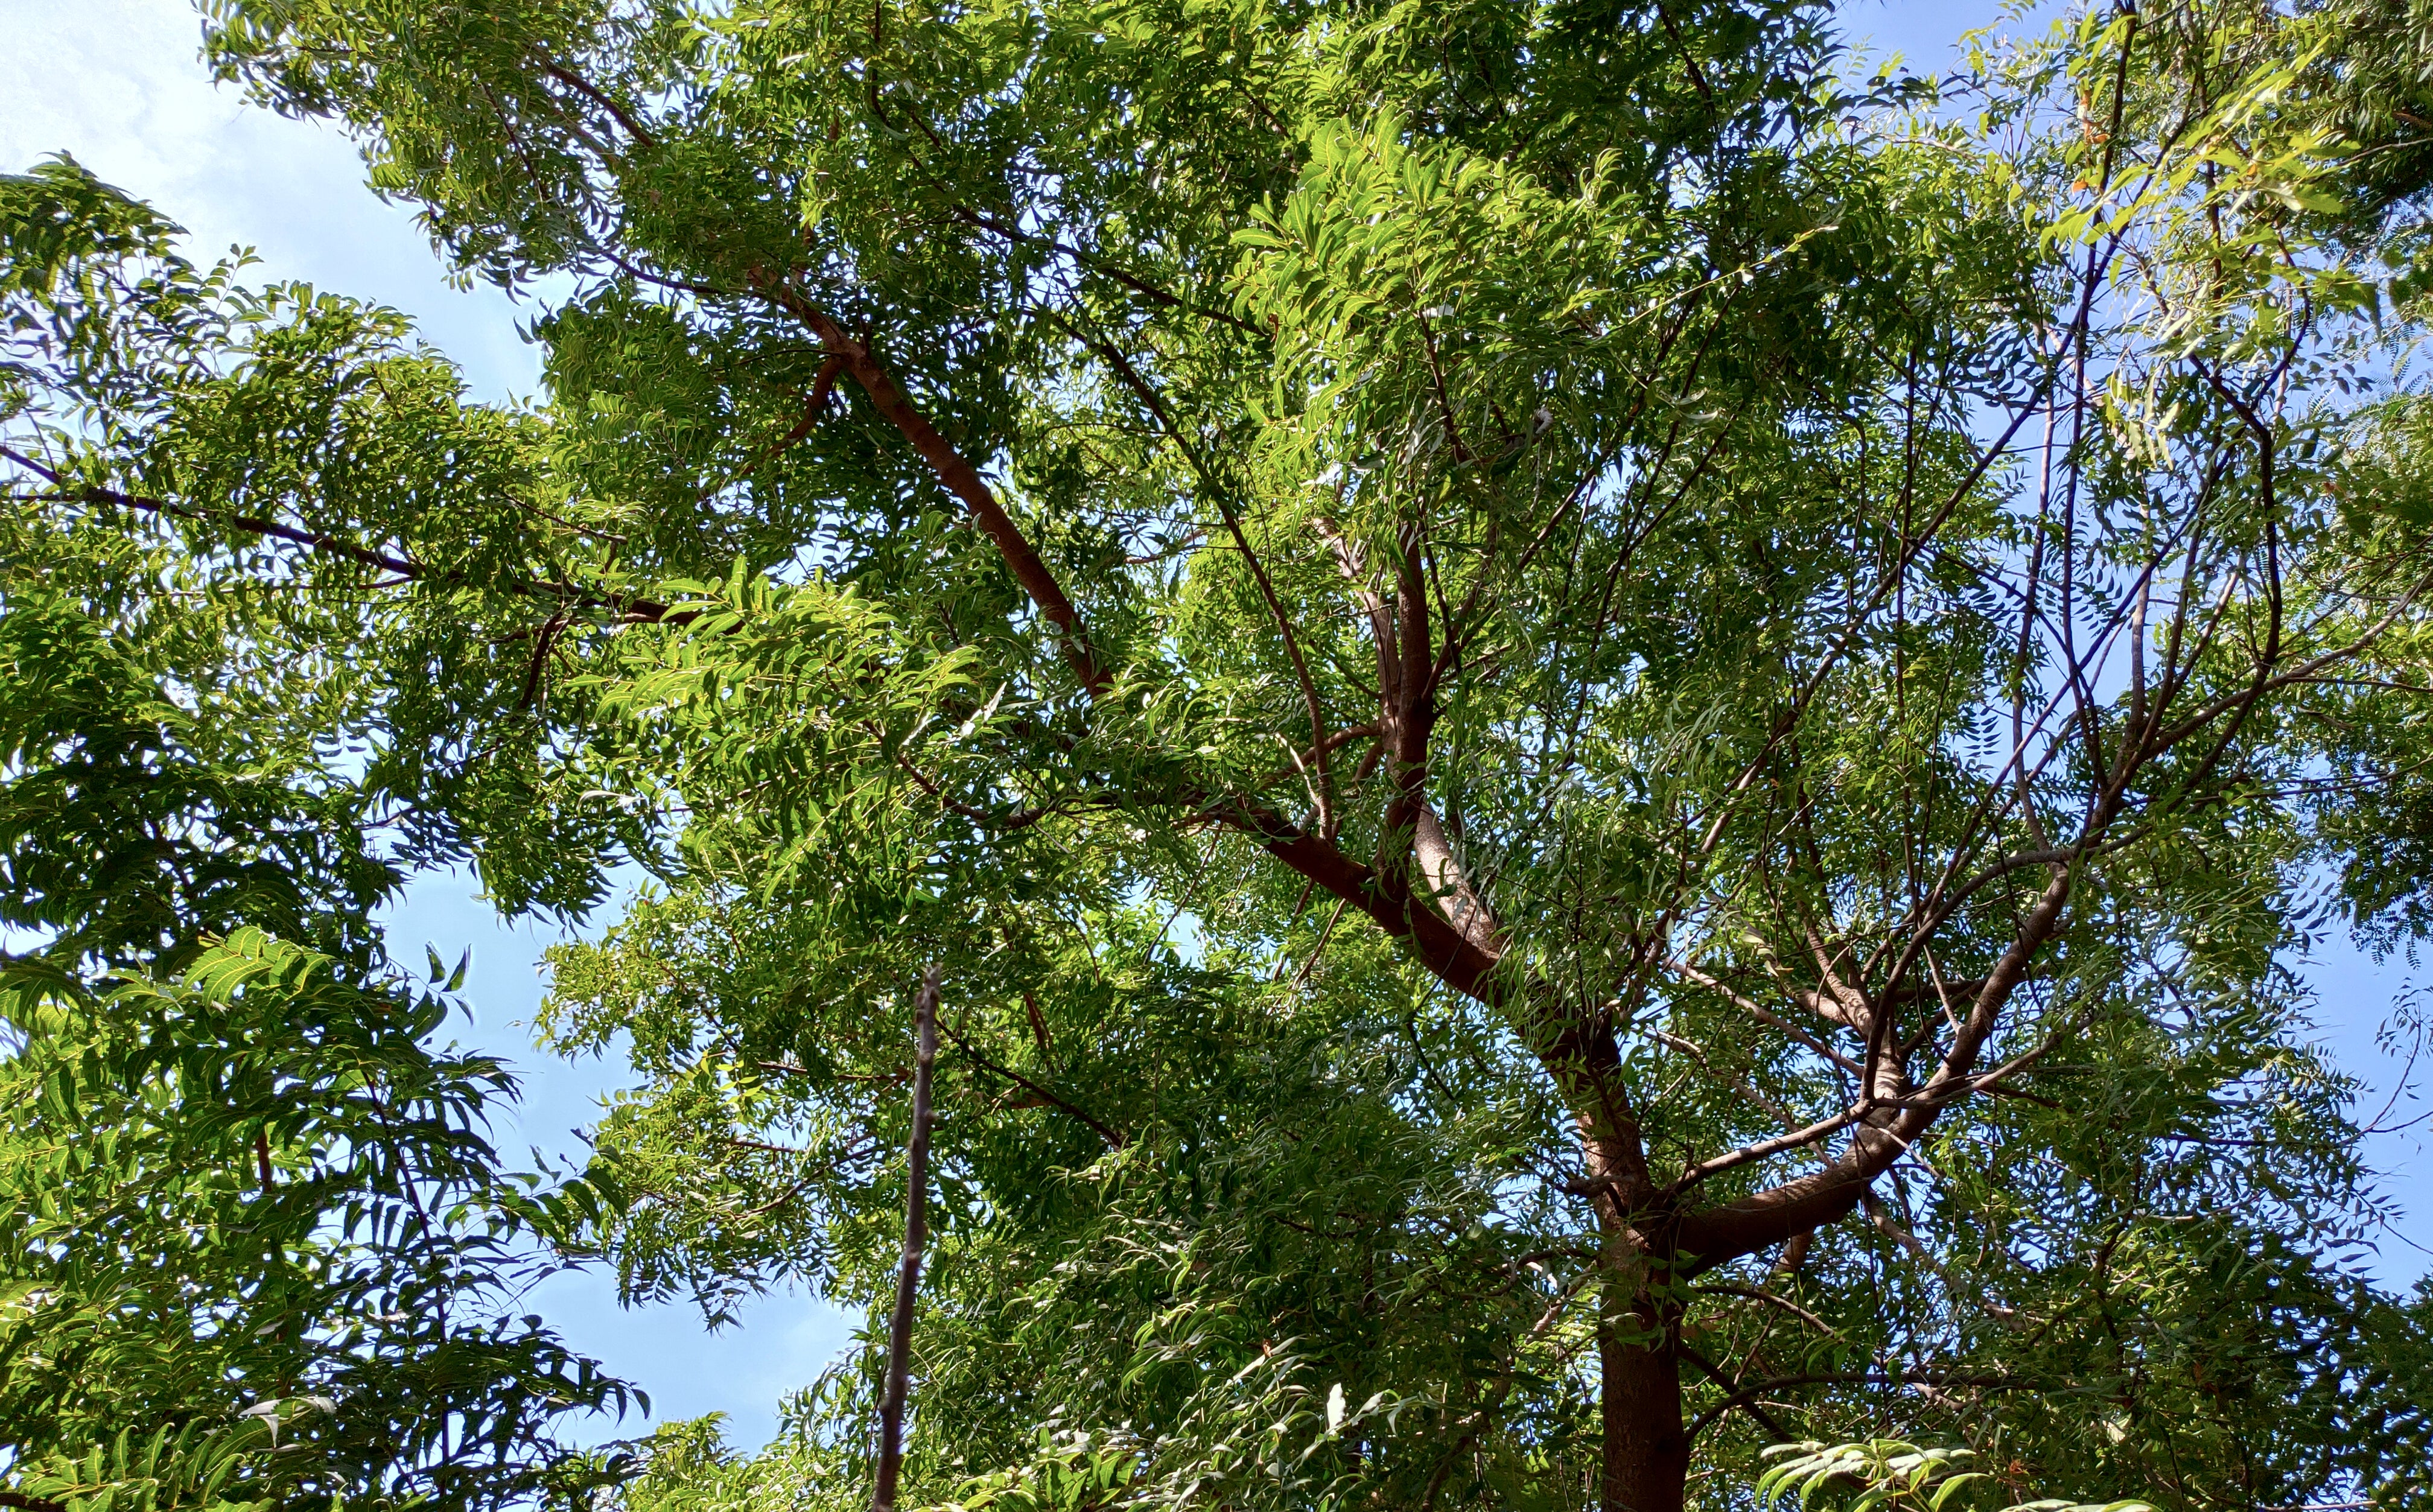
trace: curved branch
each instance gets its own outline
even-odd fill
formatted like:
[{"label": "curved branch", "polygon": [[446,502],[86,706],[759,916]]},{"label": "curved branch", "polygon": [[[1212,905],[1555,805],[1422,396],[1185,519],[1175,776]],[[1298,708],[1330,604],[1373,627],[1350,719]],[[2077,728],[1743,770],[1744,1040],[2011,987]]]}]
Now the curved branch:
[{"label": "curved branch", "polygon": [[1328,892],[1361,910],[1410,946],[1423,966],[1453,989],[1484,1004],[1496,1001],[1496,990],[1490,983],[1499,958],[1477,945],[1439,913],[1408,895],[1393,896],[1377,872],[1345,855],[1334,841],[1297,827],[1269,813],[1236,805],[1221,816],[1258,841],[1269,853]]},{"label": "curved branch", "polygon": [[[2024,977],[2033,958],[2058,927],[2075,878],[2064,868],[2052,877],[1989,975],[1936,1072],[1916,1095],[1899,1102],[1875,1098],[1790,1137],[1751,1146],[1694,1168],[1675,1185],[1679,1191],[1693,1180],[1821,1138],[1838,1128],[1858,1124],[1850,1145],[1825,1168],[1722,1206],[1686,1215],[1680,1220],[1677,1244],[1688,1259],[1682,1274],[1691,1276],[1838,1219],[1859,1206],[1873,1181],[1925,1134],[1945,1107],[1974,1087],[1971,1073],[2006,1001]],[[2089,817],[2088,832],[2099,831],[2108,820],[2117,793]]]},{"label": "curved branch", "polygon": [[828,314],[806,301],[789,283],[759,283],[766,297],[811,328],[828,356],[842,358],[847,371],[879,412],[913,446],[947,490],[962,501],[975,522],[995,546],[1016,580],[1046,620],[1058,630],[1063,653],[1086,692],[1095,699],[1112,687],[1112,673],[1095,657],[1077,608],[1017,524],[1008,515],[980,473],[910,399],[865,343],[856,339]]}]

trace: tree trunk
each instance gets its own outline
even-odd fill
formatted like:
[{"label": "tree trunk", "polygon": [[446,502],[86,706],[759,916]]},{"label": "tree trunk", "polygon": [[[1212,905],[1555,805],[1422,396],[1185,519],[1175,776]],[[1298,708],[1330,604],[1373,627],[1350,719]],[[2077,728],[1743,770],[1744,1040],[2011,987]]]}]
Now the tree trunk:
[{"label": "tree trunk", "polygon": [[1600,1310],[1599,1339],[1603,1441],[1600,1512],[1681,1512],[1690,1455],[1682,1412],[1677,1308],[1662,1299],[1662,1278],[1652,1271],[1649,1256],[1635,1252],[1626,1234],[1608,1236],[1607,1293]]}]

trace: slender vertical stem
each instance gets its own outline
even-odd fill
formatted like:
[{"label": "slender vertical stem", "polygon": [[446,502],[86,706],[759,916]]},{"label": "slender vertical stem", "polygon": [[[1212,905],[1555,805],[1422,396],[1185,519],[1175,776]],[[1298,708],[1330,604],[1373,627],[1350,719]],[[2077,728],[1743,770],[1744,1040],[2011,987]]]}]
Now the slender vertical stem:
[{"label": "slender vertical stem", "polygon": [[932,1119],[931,1082],[937,1042],[937,1010],[940,972],[934,964],[925,971],[916,1000],[917,1045],[912,1126],[908,1147],[908,1212],[896,1298],[892,1317],[887,1374],[881,1407],[881,1432],[874,1498],[874,1512],[893,1512],[902,1454],[902,1421],[909,1390],[909,1361],[914,1308],[926,1240],[926,1197],[927,1158]]}]

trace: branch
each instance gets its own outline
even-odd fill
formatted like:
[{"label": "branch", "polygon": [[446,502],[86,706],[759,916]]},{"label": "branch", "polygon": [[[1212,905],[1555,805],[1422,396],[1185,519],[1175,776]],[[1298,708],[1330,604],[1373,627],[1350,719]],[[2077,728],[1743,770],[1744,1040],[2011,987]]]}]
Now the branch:
[{"label": "branch", "polygon": [[933,964],[925,971],[915,1004],[917,1044],[911,1130],[908,1149],[908,1213],[896,1296],[891,1324],[888,1367],[881,1406],[880,1438],[873,1503],[874,1512],[893,1512],[902,1455],[902,1422],[909,1388],[909,1362],[914,1309],[926,1240],[926,1181],[932,1117],[931,1081],[936,1051],[940,969]]},{"label": "branch", "polygon": [[[1857,641],[1864,623],[1906,578],[1907,570],[2000,456],[2031,416],[2044,404],[2060,376],[2059,360],[1991,444],[1981,450],[1971,467],[1923,524],[1913,546],[1905,540],[1890,569],[1846,622],[1756,754],[1743,770],[1709,826],[1696,854],[1702,857],[1711,852],[1720,840],[1741,795],[1747,790],[1778,746],[1794,731],[1836,666]],[[2072,341],[2079,339],[2092,291],[2090,286],[2072,331]]]},{"label": "branch", "polygon": [[1232,326],[1265,340],[1271,333],[1253,323],[1224,311],[1194,304],[1114,263],[1058,241],[1024,232],[996,218],[960,205],[950,212],[964,224],[986,230],[1015,244],[1045,247],[1074,260],[1079,265],[1113,279],[1158,305],[1180,310]]},{"label": "branch", "polygon": [[882,732],[868,721],[862,726],[889,755],[896,766],[944,809],[980,826],[999,834],[1013,834],[1066,810],[1059,804],[1029,807],[1005,815],[995,815],[952,797],[936,782],[929,778],[899,747],[885,740]]},{"label": "branch", "polygon": [[1328,757],[1332,745],[1327,736],[1322,703],[1287,613],[1231,501],[1231,483],[1218,477],[1186,437],[1155,391],[1122,352],[1111,343],[1093,342],[1067,324],[1067,331],[1104,357],[1178,446],[1205,486],[1242,553],[1278,631],[1301,688],[1311,725],[1316,779],[1312,787],[1320,834],[1335,834],[1332,776]]},{"label": "branch", "polygon": [[1237,804],[1223,810],[1220,816],[1259,841],[1272,855],[1328,892],[1364,912],[1411,947],[1424,967],[1453,989],[1485,1004],[1494,999],[1489,981],[1498,959],[1481,948],[1432,908],[1423,907],[1404,890],[1402,897],[1391,897],[1375,871],[1345,855],[1334,841],[1302,829],[1267,811]]},{"label": "branch", "polygon": [[1291,765],[1274,769],[1252,783],[1248,791],[1255,794],[1278,783],[1303,773],[1305,770],[1321,762],[1324,756],[1359,739],[1376,737],[1382,732],[1374,721],[1334,732],[1306,750],[1294,753]]},{"label": "branch", "polygon": [[1878,1104],[1863,1100],[1839,1113],[1778,1137],[1744,1146],[1710,1160],[1688,1166],[1671,1185],[1671,1192],[1681,1192],[1714,1175],[1812,1144],[1860,1121]]},{"label": "branch", "polygon": [[[1678,1248],[1692,1258],[1684,1273],[1691,1275],[1839,1218],[1860,1205],[1872,1181],[1921,1138],[1946,1106],[1975,1088],[1971,1071],[2011,993],[2025,977],[2031,961],[2058,927],[2072,889],[2073,874],[2058,869],[1989,975],[1935,1074],[1915,1096],[1899,1101],[1867,1097],[1844,1113],[1780,1140],[1750,1146],[1687,1170],[1674,1189],[1769,1154],[1811,1143],[1843,1126],[1861,1125],[1846,1148],[1823,1169],[1716,1208],[1684,1216],[1678,1230]],[[2120,795],[2115,788],[2089,816],[2080,844],[2108,826]]]},{"label": "branch", "polygon": [[1471,885],[1433,808],[1422,803],[1414,823],[1413,851],[1432,900],[1461,935],[1477,948],[1500,956],[1503,949],[1502,932],[1490,910]]},{"label": "branch", "polygon": [[[1122,1150],[1128,1143],[1119,1133],[1080,1109],[1067,1102],[1044,1086],[1007,1067],[1001,1066],[986,1059],[952,1025],[944,1025],[944,1031],[959,1049],[982,1068],[1021,1086],[1049,1105],[1080,1122],[1098,1134],[1110,1149]],[[1035,1007],[1026,1002],[1030,1009],[1034,1033],[1044,1034],[1044,1026],[1037,1016]]]},{"label": "branch", "polygon": [[1315,968],[1345,907],[1345,900],[1337,898],[1319,932],[1308,957],[1296,973],[1289,988],[1297,990]]},{"label": "branch", "polygon": [[[1440,1459],[1426,1487],[1421,1504],[1422,1512],[1432,1509],[1455,1465],[1460,1460],[1507,1398],[1514,1384],[1518,1362],[1517,1350],[1513,1360],[1506,1365],[1500,1379],[1476,1410],[1467,1416],[1467,1429]],[[1599,1266],[1586,1266],[1557,1290],[1525,1337],[1530,1342],[1540,1338],[1562,1315],[1579,1292],[1604,1273]]]},{"label": "branch", "polygon": [[[290,542],[329,555],[392,572],[406,580],[417,582],[445,577],[421,562],[368,548],[333,535],[287,525],[254,515],[219,516],[190,506],[100,486],[70,484],[60,473],[14,449],[0,444],[0,456],[26,467],[62,491],[52,497],[65,502],[112,505]],[[683,624],[696,617],[689,611],[672,611],[665,604],[647,599],[612,600],[560,585],[508,582],[490,586],[506,592],[586,607],[612,610],[623,622]]]},{"label": "branch", "polygon": [[[1663,28],[1684,65],[1690,79],[1701,98],[1711,110],[1715,104],[1712,90],[1703,72],[1685,43],[1669,12],[1659,0],[1655,8]],[[1778,1441],[1787,1441],[1789,1436],[1782,1436]]]},{"label": "branch", "polygon": [[2152,750],[2156,755],[2168,750],[2222,714],[2254,701],[2255,697],[2312,679],[2317,672],[2363,653],[2409,609],[2433,582],[2427,578],[2411,586],[2389,611],[2376,620],[2353,640],[2289,668],[2287,671],[2264,679],[2249,688],[2220,696],[2186,719],[2155,735]]},{"label": "branch", "polygon": [[996,547],[1019,585],[1059,634],[1063,654],[1087,693],[1097,698],[1112,686],[1112,673],[1098,662],[1087,641],[1078,609],[1015,522],[1008,515],[976,467],[916,408],[864,343],[854,339],[832,316],[805,301],[789,284],[762,284],[763,294],[810,327],[829,356],[842,358],[845,367],[883,416],[898,430],[928,464],[942,484],[965,504],[973,519]]},{"label": "branch", "polygon": [[1693,1288],[1700,1294],[1734,1297],[1765,1302],[1788,1312],[1830,1336],[1840,1340],[1846,1336],[1817,1315],[1777,1294],[1761,1288],[1717,1283]]},{"label": "branch", "polygon": [[1855,1075],[1862,1071],[1859,1063],[1835,1049],[1820,1039],[1791,1024],[1727,984],[1677,957],[1665,963],[1679,976],[1720,995],[1760,1022],[1778,1029],[1805,1047],[1844,1070]]},{"label": "branch", "polygon": [[577,92],[604,109],[636,142],[647,147],[657,146],[656,138],[613,98],[574,73],[551,60],[545,53],[539,56],[539,65],[545,74]]},{"label": "branch", "polygon": [[706,490],[696,498],[696,503],[704,502],[724,489],[741,484],[762,466],[777,457],[808,436],[826,409],[836,378],[844,365],[841,357],[831,355],[825,360],[817,371],[801,417],[784,435],[756,455],[733,475]]},{"label": "branch", "polygon": [[72,485],[58,471],[9,447],[0,445],[0,455],[32,471],[56,487],[67,490],[60,497],[66,502],[109,503],[203,523],[224,523],[254,535],[287,540],[367,566],[376,566],[404,577],[418,578],[428,571],[422,564],[354,544],[333,535],[282,525],[259,517],[236,515],[220,521],[199,510],[161,500],[128,494],[97,485]]},{"label": "branch", "polygon": [[1804,1385],[1911,1385],[1972,1387],[1982,1389],[2037,1389],[2033,1384],[2006,1376],[1961,1376],[1933,1371],[1855,1374],[1813,1373],[1777,1377],[1735,1393],[1699,1416],[1688,1428],[1686,1436],[1693,1438],[1727,1412],[1783,1387]]},{"label": "branch", "polygon": [[[1751,1397],[1745,1400],[1734,1397],[1729,1403],[1749,1413],[1771,1436],[1776,1443],[1793,1442],[1796,1437]],[[1678,1346],[1681,1355],[1715,1383],[1729,1391],[1736,1384],[1701,1352],[1685,1342]]]}]

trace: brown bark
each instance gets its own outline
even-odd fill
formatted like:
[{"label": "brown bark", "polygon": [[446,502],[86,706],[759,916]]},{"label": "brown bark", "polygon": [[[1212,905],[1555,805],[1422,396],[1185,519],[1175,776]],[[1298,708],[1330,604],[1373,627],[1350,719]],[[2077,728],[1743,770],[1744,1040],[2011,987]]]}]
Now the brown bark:
[{"label": "brown bark", "polygon": [[[1625,1328],[1615,1328],[1600,1334],[1601,1416],[1605,1440],[1602,1453],[1600,1512],[1682,1512],[1691,1443],[1683,1420],[1677,1343],[1638,1343]],[[1635,1314],[1629,1327],[1642,1326]]]},{"label": "brown bark", "polygon": [[[1909,1082],[1910,1045],[1897,1034],[1898,1007],[1924,994],[1907,973],[1943,918],[1930,918],[1873,996],[1811,930],[1821,983],[1807,998],[1822,1016],[1865,1036],[1864,1064],[1853,1064],[1805,1032],[1760,1015],[1860,1075],[1860,1105],[1775,1144],[1802,1149],[1847,1130],[1847,1146],[1821,1169],[1727,1202],[1700,1204],[1697,1188],[1710,1175],[1777,1152],[1747,1147],[1663,1181],[1651,1179],[1608,1009],[1499,969],[1507,940],[1483,897],[1471,886],[1427,796],[1438,678],[1450,662],[1458,626],[1444,624],[1445,656],[1437,657],[1419,526],[1403,529],[1391,600],[1371,580],[1357,550],[1329,526],[1324,532],[1370,621],[1378,662],[1377,749],[1361,769],[1388,756],[1384,843],[1367,865],[1338,848],[1325,795],[1315,832],[1285,820],[1251,793],[1218,803],[1199,815],[1235,826],[1312,884],[1370,917],[1447,986],[1481,1002],[1506,1007],[1577,1118],[1585,1177],[1571,1189],[1594,1200],[1606,1232],[1598,1339],[1604,1438],[1599,1504],[1604,1512],[1679,1512],[1692,1440],[1682,1413],[1679,1286],[1732,1259],[1796,1240],[1784,1259],[1795,1267],[1812,1232],[1861,1206],[1873,1181],[1931,1127],[1943,1108],[1979,1090],[1978,1058],[2015,989],[2058,926],[2071,892],[2070,864],[2062,857],[2025,858],[2058,865],[2003,959],[1983,981],[1942,986],[1970,1000],[1942,1062],[1921,1086]],[[1095,655],[1077,608],[969,462],[927,422],[862,344],[781,285],[777,291],[973,514],[1045,619],[1056,626],[1082,687],[1094,699],[1113,688],[1113,670]],[[2118,817],[2118,778],[2086,823],[2081,849]],[[1326,740],[1324,713],[1302,668],[1315,740]],[[1271,611],[1290,639],[1284,605],[1253,561]],[[1224,507],[1245,552],[1249,536]]]},{"label": "brown bark", "polygon": [[1600,1308],[1598,1341],[1603,1440],[1599,1512],[1682,1512],[1691,1442],[1683,1419],[1680,1371],[1679,1307],[1663,1294],[1669,1289],[1661,1260],[1642,1248],[1642,1241],[1608,1206],[1605,1290]]},{"label": "brown bark", "polygon": [[827,314],[802,302],[790,287],[779,286],[774,296],[810,326],[829,358],[838,358],[881,416],[898,430],[928,464],[942,484],[960,499],[1043,617],[1058,630],[1063,654],[1086,691],[1095,698],[1112,686],[1112,677],[1087,641],[1079,610],[978,470],[909,399],[868,348]]},{"label": "brown bark", "polygon": [[926,1241],[926,1179],[931,1122],[931,1079],[937,1043],[938,967],[926,970],[916,1000],[917,1041],[912,1125],[908,1148],[908,1211],[898,1285],[891,1324],[887,1374],[881,1406],[880,1438],[874,1492],[874,1512],[893,1512],[901,1463],[902,1421],[909,1391],[909,1357],[914,1310]]},{"label": "brown bark", "polygon": [[1302,876],[1365,913],[1408,945],[1424,967],[1455,990],[1482,1002],[1489,1001],[1497,957],[1480,948],[1426,901],[1389,888],[1379,873],[1345,855],[1333,841],[1246,810],[1234,822],[1257,837],[1266,849]]},{"label": "brown bark", "polygon": [[[2015,940],[1979,991],[1941,1065],[1914,1096],[1893,1100],[1869,1113],[1855,1129],[1845,1151],[1822,1169],[1730,1202],[1683,1215],[1678,1244],[1686,1257],[1685,1277],[1773,1246],[1833,1222],[1859,1207],[1873,1181],[1929,1130],[1944,1108],[1969,1095],[1979,1054],[2013,993],[2059,926],[2072,890],[2072,872],[2058,865]],[[2108,822],[2109,812],[2099,810],[2098,820]]]}]

